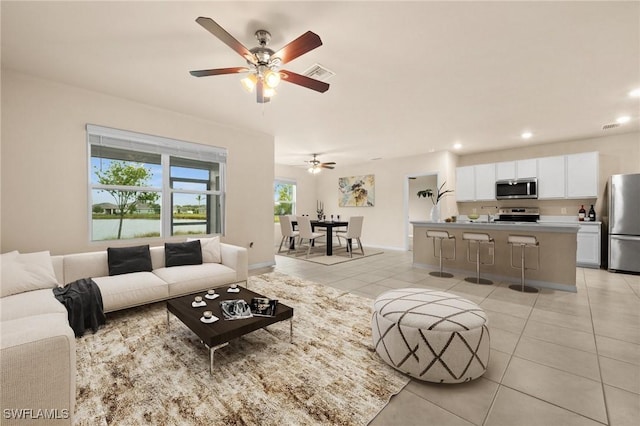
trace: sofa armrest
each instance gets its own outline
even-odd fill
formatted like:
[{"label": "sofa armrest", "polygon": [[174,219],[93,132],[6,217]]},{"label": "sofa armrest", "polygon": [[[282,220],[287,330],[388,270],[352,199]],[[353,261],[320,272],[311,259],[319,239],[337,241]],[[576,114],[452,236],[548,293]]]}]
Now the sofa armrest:
[{"label": "sofa armrest", "polygon": [[27,419],[34,418],[40,414],[49,416],[44,424],[73,424],[76,394],[76,358],[75,337],[66,320],[66,315],[54,314],[43,314],[0,323],[0,372],[1,382],[0,403],[2,424],[31,424]]},{"label": "sofa armrest", "polygon": [[220,243],[221,251],[221,256],[222,264],[235,270],[237,277],[237,281],[245,281],[248,277],[248,253],[246,248],[224,243]]}]

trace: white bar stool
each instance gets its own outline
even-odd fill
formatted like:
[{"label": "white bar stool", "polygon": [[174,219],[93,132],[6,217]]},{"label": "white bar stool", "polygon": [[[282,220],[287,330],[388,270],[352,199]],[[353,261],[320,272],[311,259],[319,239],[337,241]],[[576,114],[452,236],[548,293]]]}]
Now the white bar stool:
[{"label": "white bar stool", "polygon": [[[519,235],[508,235],[508,244],[510,244],[510,254],[511,266],[512,268],[521,270],[521,284],[519,285],[514,284],[509,286],[510,289],[523,292],[532,293],[536,293],[539,291],[537,288],[525,285],[525,270],[537,270],[539,267],[539,243],[535,236]],[[536,253],[536,267],[526,267],[525,262],[525,253],[526,249],[535,249]],[[521,261],[519,266],[513,264],[513,259],[514,247],[519,247],[521,252]]]},{"label": "white bar stool", "polygon": [[[448,278],[454,277],[452,276],[454,275],[443,271],[443,260],[456,260],[456,240],[455,236],[449,234],[448,231],[436,230],[427,230],[426,232],[427,238],[433,238],[433,242],[434,256],[439,259],[439,272],[434,271],[429,273],[430,275],[439,277]],[[449,258],[443,256],[442,246],[444,241],[453,241],[453,257]],[[439,248],[436,256],[436,240],[440,241],[439,242]]]},{"label": "white bar stool", "polygon": [[[467,262],[476,264],[476,277],[469,277],[465,278],[465,281],[478,284],[483,284],[488,285],[493,283],[491,280],[480,278],[480,265],[495,265],[495,243],[488,233],[475,233],[463,232],[463,240],[467,240]],[[483,245],[487,246],[490,259],[490,262],[482,262],[480,254]],[[470,258],[472,244],[476,244],[476,252],[475,261]]]}]

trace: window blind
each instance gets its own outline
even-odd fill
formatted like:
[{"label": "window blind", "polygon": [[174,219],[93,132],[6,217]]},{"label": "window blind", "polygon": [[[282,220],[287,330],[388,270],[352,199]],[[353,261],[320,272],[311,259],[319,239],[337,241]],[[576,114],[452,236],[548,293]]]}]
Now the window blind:
[{"label": "window blind", "polygon": [[128,131],[88,124],[86,126],[89,143],[95,146],[100,146],[106,148],[114,148],[156,154],[168,154],[172,156],[196,160],[223,163],[226,163],[227,153],[227,149],[169,138]]}]

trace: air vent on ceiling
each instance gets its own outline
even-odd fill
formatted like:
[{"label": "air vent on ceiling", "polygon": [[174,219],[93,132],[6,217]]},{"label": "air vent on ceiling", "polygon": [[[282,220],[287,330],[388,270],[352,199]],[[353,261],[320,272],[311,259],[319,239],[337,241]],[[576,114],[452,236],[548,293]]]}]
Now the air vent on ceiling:
[{"label": "air vent on ceiling", "polygon": [[332,71],[319,64],[316,63],[305,71],[303,73],[305,76],[316,79],[316,80],[325,81],[329,79],[336,74]]},{"label": "air vent on ceiling", "polygon": [[602,130],[609,130],[620,126],[620,124],[618,123],[611,123],[602,126]]}]

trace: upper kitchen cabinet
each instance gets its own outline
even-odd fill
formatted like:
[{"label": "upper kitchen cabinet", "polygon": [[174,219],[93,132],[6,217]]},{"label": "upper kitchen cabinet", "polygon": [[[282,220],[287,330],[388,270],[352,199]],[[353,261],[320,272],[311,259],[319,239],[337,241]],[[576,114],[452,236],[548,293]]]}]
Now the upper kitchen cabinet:
[{"label": "upper kitchen cabinet", "polygon": [[544,199],[565,198],[565,189],[566,185],[565,180],[566,173],[565,160],[565,156],[556,156],[552,157],[537,158],[538,199]]},{"label": "upper kitchen cabinet", "polygon": [[495,200],[495,180],[496,182],[495,163],[472,166],[460,167],[456,168],[456,189],[455,193],[457,201],[472,201]]},{"label": "upper kitchen cabinet", "polygon": [[495,200],[495,180],[537,178],[538,199],[597,198],[598,194],[599,176],[599,152],[589,152],[584,153],[501,162],[460,167],[456,168],[456,193],[457,201],[482,201]]},{"label": "upper kitchen cabinet", "polygon": [[521,178],[532,178],[537,177],[537,159],[528,159],[526,160],[520,160],[516,161],[516,177],[520,179]]},{"label": "upper kitchen cabinet", "polygon": [[495,191],[496,173],[495,164],[483,164],[474,166],[475,178],[475,199],[479,201],[482,200],[495,200]]},{"label": "upper kitchen cabinet", "polygon": [[457,201],[475,201],[475,183],[474,166],[467,166],[465,167],[460,167],[456,168],[456,187],[455,194]]},{"label": "upper kitchen cabinet", "polygon": [[514,179],[527,178],[533,178],[537,176],[537,159],[526,159],[528,160],[509,161],[496,163],[495,176],[496,180]]},{"label": "upper kitchen cabinet", "polygon": [[496,180],[516,179],[516,161],[508,161],[506,162],[500,162],[495,164],[495,174]]},{"label": "upper kitchen cabinet", "polygon": [[566,160],[567,179],[566,198],[597,198],[598,193],[599,161],[598,152],[590,152],[586,153],[567,155]]}]

